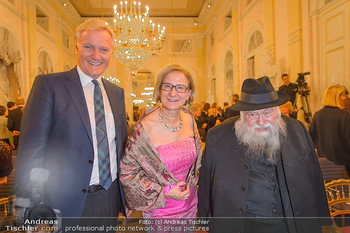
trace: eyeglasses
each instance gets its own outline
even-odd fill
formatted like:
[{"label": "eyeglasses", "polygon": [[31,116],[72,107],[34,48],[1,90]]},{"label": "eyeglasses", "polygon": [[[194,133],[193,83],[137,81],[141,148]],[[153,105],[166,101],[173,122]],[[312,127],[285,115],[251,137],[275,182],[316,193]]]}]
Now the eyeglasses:
[{"label": "eyeglasses", "polygon": [[175,90],[179,93],[185,93],[188,89],[188,87],[182,84],[174,85],[173,85],[169,83],[162,83],[161,85],[161,89],[164,91],[171,91],[175,86]]},{"label": "eyeglasses", "polygon": [[265,118],[269,118],[273,115],[274,111],[273,109],[268,109],[266,110],[261,114],[260,114],[256,112],[247,112],[247,116],[252,120],[257,120],[259,117],[261,115]]}]

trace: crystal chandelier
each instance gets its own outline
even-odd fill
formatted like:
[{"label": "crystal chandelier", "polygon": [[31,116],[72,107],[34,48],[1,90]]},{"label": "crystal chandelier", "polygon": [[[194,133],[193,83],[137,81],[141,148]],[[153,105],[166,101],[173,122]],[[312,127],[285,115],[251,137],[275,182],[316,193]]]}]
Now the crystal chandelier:
[{"label": "crystal chandelier", "polygon": [[161,29],[160,25],[155,26],[155,23],[149,20],[149,7],[146,5],[146,12],[141,14],[141,3],[136,4],[135,0],[132,5],[131,1],[125,1],[124,3],[120,1],[120,7],[114,4],[114,28],[116,40],[115,41],[115,50],[114,52],[117,58],[130,70],[133,75],[135,75],[142,65],[145,62],[152,56],[159,55],[162,47],[165,41],[165,26]]}]

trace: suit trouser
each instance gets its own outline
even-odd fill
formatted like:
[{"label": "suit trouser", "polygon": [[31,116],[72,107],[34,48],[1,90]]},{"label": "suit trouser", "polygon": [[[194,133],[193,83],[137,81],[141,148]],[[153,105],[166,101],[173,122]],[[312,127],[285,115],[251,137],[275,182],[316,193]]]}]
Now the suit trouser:
[{"label": "suit trouser", "polygon": [[92,193],[88,193],[85,203],[83,212],[82,217],[118,217],[120,209],[121,198],[120,195],[118,183],[116,178],[115,182],[114,180],[108,190],[100,190],[96,192]]},{"label": "suit trouser", "polygon": [[108,226],[116,226],[117,224],[120,207],[121,200],[117,178],[111,185],[108,190],[100,190],[96,192],[88,194],[86,199],[81,221],[80,220],[80,224],[86,226],[101,226],[101,230],[98,231],[94,230],[96,232],[105,232]]}]

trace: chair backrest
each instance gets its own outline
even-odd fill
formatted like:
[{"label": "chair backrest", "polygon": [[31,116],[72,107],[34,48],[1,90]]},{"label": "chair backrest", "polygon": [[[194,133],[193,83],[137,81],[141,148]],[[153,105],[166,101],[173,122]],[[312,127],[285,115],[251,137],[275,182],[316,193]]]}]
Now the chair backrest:
[{"label": "chair backrest", "polygon": [[13,216],[15,214],[15,210],[14,207],[15,207],[14,203],[16,200],[16,196],[14,195],[10,196],[9,197],[0,199],[0,205],[4,205],[4,212],[5,216]]},{"label": "chair backrest", "polygon": [[350,192],[349,194],[350,186],[350,179],[340,179],[338,180],[334,180],[325,184],[330,213],[331,217],[337,216],[340,215],[350,214],[350,205],[346,203],[350,203]]},{"label": "chair backrest", "polygon": [[334,180],[341,179],[350,179],[350,178],[348,174],[344,165],[338,165],[324,157],[323,157],[318,158],[318,159],[321,169],[324,181],[327,182]]}]

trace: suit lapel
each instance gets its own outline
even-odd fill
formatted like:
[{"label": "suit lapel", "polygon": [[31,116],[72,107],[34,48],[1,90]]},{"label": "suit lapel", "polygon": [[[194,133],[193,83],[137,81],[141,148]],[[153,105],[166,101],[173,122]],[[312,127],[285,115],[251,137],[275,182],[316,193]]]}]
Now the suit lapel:
[{"label": "suit lapel", "polygon": [[91,144],[93,144],[91,127],[88,110],[87,107],[84,93],[77,70],[76,66],[75,68],[74,68],[70,71],[70,75],[66,77],[66,80],[65,85],[72,100],[79,114],[86,131],[90,140]]}]

